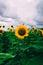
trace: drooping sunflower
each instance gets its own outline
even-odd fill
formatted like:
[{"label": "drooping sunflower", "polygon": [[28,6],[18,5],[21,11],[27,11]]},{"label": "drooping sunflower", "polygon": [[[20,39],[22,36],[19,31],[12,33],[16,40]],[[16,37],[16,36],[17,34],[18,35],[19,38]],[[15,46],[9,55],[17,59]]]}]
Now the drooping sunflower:
[{"label": "drooping sunflower", "polygon": [[21,25],[17,27],[15,31],[15,35],[19,38],[24,39],[25,36],[28,36],[28,34],[30,30],[24,25]]},{"label": "drooping sunflower", "polygon": [[0,34],[3,34],[4,32],[4,31],[1,27],[0,29]]},{"label": "drooping sunflower", "polygon": [[33,34],[35,31],[35,29],[33,27],[32,30]]},{"label": "drooping sunflower", "polygon": [[43,30],[40,30],[40,31],[43,37]]},{"label": "drooping sunflower", "polygon": [[34,33],[35,31],[34,25],[30,26],[32,27],[32,31],[30,32]]},{"label": "drooping sunflower", "polygon": [[11,32],[14,32],[14,28],[12,27],[11,27],[7,29]]}]

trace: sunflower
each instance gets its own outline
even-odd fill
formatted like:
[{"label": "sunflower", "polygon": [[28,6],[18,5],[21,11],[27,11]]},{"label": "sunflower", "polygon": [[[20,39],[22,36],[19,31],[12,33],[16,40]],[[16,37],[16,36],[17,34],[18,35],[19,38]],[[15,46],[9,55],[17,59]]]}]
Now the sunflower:
[{"label": "sunflower", "polygon": [[8,28],[10,32],[14,32],[14,28],[10,27],[11,28]]},{"label": "sunflower", "polygon": [[0,29],[0,34],[3,34],[4,32],[4,31],[1,27]]},{"label": "sunflower", "polygon": [[3,27],[4,28],[5,28],[4,24]]},{"label": "sunflower", "polygon": [[24,25],[21,25],[17,27],[15,31],[15,35],[19,38],[24,39],[25,36],[28,36],[28,34],[30,30]]},{"label": "sunflower", "polygon": [[1,29],[1,25],[0,27]]},{"label": "sunflower", "polygon": [[43,30],[40,30],[42,35],[43,37]]},{"label": "sunflower", "polygon": [[10,26],[13,28],[13,25]]}]

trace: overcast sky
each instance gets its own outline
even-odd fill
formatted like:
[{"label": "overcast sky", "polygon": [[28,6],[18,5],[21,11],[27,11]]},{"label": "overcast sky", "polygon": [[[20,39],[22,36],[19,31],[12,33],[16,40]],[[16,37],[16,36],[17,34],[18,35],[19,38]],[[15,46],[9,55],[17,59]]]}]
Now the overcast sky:
[{"label": "overcast sky", "polygon": [[24,23],[26,25],[29,27],[33,25],[41,27],[43,26],[43,1],[41,0],[0,0],[0,25],[5,25],[6,27],[6,28],[11,25],[14,25],[15,28],[19,25]]}]

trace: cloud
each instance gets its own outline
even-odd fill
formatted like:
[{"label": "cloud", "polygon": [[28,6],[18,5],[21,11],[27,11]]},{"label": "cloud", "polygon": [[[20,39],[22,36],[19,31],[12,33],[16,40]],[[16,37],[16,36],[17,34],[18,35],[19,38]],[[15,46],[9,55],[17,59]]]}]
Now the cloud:
[{"label": "cloud", "polygon": [[40,1],[37,6],[37,15],[35,20],[36,20],[38,26],[43,26],[43,0],[40,0]]},{"label": "cloud", "polygon": [[[25,23],[26,25],[31,26],[31,25],[38,25],[41,22],[41,20],[43,17],[42,15],[40,15],[41,17],[40,17],[40,22],[38,22],[39,21],[39,19],[37,19],[39,17],[39,14],[42,14],[43,12],[42,12],[42,8],[41,9],[38,9],[36,8],[37,6],[40,7],[41,5],[40,5],[40,0],[0,0],[0,16],[1,18],[0,18],[0,21],[3,21],[4,24],[4,22],[7,23],[7,25],[10,25],[13,24],[14,26],[16,27],[17,25]],[[38,10],[40,11],[41,10],[42,13],[40,13],[38,14]],[[16,26],[15,26],[16,23]],[[41,2],[41,3],[43,3]],[[39,4],[39,5],[38,4]],[[39,5],[40,5],[40,6]],[[37,20],[38,20],[38,21]],[[43,21],[43,20],[42,21]]]}]

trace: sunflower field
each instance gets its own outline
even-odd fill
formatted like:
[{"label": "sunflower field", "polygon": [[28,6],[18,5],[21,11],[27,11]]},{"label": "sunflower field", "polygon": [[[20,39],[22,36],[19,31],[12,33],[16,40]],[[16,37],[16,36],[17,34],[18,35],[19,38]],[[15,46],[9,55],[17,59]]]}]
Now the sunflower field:
[{"label": "sunflower field", "polygon": [[22,25],[18,26],[14,31],[14,29],[12,25],[9,29],[8,27],[8,31],[4,31],[3,28],[5,27],[4,25],[2,29],[0,25],[0,65],[43,65],[43,28],[38,28],[36,29],[32,28],[30,29],[26,27],[28,26]]}]

